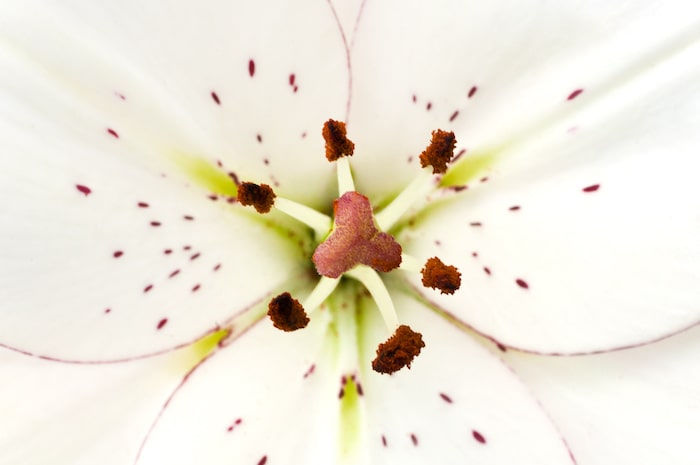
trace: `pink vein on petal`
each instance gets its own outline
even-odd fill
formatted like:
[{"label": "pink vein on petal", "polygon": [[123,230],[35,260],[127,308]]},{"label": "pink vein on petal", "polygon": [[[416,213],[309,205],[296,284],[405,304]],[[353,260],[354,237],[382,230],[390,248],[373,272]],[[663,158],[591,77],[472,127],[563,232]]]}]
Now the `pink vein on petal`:
[{"label": "pink vein on petal", "polygon": [[348,86],[347,90],[348,94],[346,104],[346,113],[344,119],[347,125],[349,122],[349,117],[352,98],[352,85],[353,83],[351,58],[350,49],[345,32],[344,32],[335,8],[331,0],[327,0],[328,5],[331,10],[333,15],[342,40],[345,51],[348,74]]}]

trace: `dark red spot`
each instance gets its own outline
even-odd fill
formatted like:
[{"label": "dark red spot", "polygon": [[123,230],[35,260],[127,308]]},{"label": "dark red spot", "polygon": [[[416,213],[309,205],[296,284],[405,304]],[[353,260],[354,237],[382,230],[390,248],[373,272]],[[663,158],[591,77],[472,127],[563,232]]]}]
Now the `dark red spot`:
[{"label": "dark red spot", "polygon": [[482,226],[482,223],[480,222],[472,222],[471,221],[470,226],[474,227],[478,227]]},{"label": "dark red spot", "polygon": [[315,370],[315,364],[312,364],[307,370],[304,375],[304,378],[306,378],[312,374]]},{"label": "dark red spot", "polygon": [[212,91],[211,94],[211,96],[214,101],[217,105],[219,105],[221,104],[220,99],[216,92]]},{"label": "dark red spot", "polygon": [[345,392],[343,388],[341,388],[338,395],[338,398],[341,399],[344,397]]},{"label": "dark red spot", "polygon": [[288,81],[289,79],[289,84],[290,86],[294,86],[295,84],[295,80],[296,78],[294,73],[291,73],[289,76]]},{"label": "dark red spot", "polygon": [[123,255],[123,251],[119,250],[113,253],[113,257],[116,258],[118,258],[122,256]]},{"label": "dark red spot", "polygon": [[474,258],[478,257],[478,253],[476,252],[472,252],[472,257],[476,257]]},{"label": "dark red spot", "polygon": [[148,208],[149,206],[149,204],[145,202],[138,202],[137,205],[140,208]]},{"label": "dark red spot", "polygon": [[214,270],[215,272],[219,270],[220,269],[222,265],[220,263],[214,266],[216,267],[213,268],[213,272]]},{"label": "dark red spot", "polygon": [[195,260],[200,257],[201,254],[200,253],[197,253],[193,254],[190,258],[190,260]]},{"label": "dark red spot", "polygon": [[265,465],[267,461],[267,456],[263,456],[259,461],[257,465]]},{"label": "dark red spot", "polygon": [[347,383],[347,378],[344,374],[342,377],[341,375],[341,385],[346,385]]},{"label": "dark red spot", "polygon": [[484,436],[479,432],[475,430],[472,431],[472,436],[473,436],[475,440],[483,444],[487,443],[486,442],[486,440]]},{"label": "dark red spot", "polygon": [[293,88],[293,92],[295,93],[298,92],[298,87],[296,84]]},{"label": "dark red spot", "polygon": [[172,249],[166,249],[162,252],[167,255],[168,255],[172,253]]},{"label": "dark red spot", "polygon": [[105,314],[107,314],[111,312],[111,308],[106,308],[104,311]]},{"label": "dark red spot", "polygon": [[484,272],[488,275],[491,275],[491,270],[487,267],[483,267]]},{"label": "dark red spot", "polygon": [[159,330],[161,329],[167,324],[168,320],[167,318],[164,318],[160,320],[157,325],[157,330]]},{"label": "dark red spot", "polygon": [[508,209],[511,211],[516,211],[520,210],[521,207],[519,206],[512,206]]},{"label": "dark red spot", "polygon": [[126,100],[126,98],[122,93],[116,92],[115,91],[115,95],[119,98],[124,101]]},{"label": "dark red spot", "polygon": [[503,352],[507,352],[507,347],[501,343],[500,342],[496,342],[496,344],[499,350]]},{"label": "dark red spot", "polygon": [[414,93],[412,96],[412,102],[415,103],[417,102],[417,97]]},{"label": "dark red spot", "polygon": [[307,133],[306,132],[302,132],[301,137],[303,139],[307,137]]},{"label": "dark red spot", "polygon": [[196,292],[200,289],[201,285],[200,284],[196,284],[192,289],[192,292]]},{"label": "dark red spot", "polygon": [[191,250],[191,246],[189,245],[185,245],[184,247],[183,245],[183,250],[186,251],[187,251]]},{"label": "dark red spot", "polygon": [[153,287],[153,284],[150,284],[146,286],[143,291],[145,293],[149,292]]},{"label": "dark red spot", "polygon": [[441,393],[440,392],[440,397],[446,402],[451,404],[453,401],[447,394]]},{"label": "dark red spot", "polygon": [[75,184],[77,185],[75,186],[78,191],[83,194],[87,197],[92,191],[90,188],[84,185]]},{"label": "dark red spot", "polygon": [[381,437],[382,443],[384,447],[387,447],[387,441],[385,435],[382,435]]},{"label": "dark red spot", "polygon": [[417,436],[413,433],[411,433],[410,438],[411,436],[411,440],[414,446],[418,446],[418,440]]},{"label": "dark red spot", "polygon": [[489,178],[488,177],[484,177],[480,179],[480,182],[485,183],[483,182],[487,182]]},{"label": "dark red spot", "polygon": [[472,86],[468,93],[468,98],[472,98],[477,91],[477,86]]},{"label": "dark red spot", "polygon": [[589,193],[597,191],[600,187],[600,184],[595,184],[586,187],[581,190],[584,192]]},{"label": "dark red spot", "polygon": [[181,270],[177,269],[175,270],[169,274],[169,278],[173,278],[174,277],[180,273],[180,271]]},{"label": "dark red spot", "polygon": [[456,109],[452,114],[449,119],[450,122],[452,122],[458,117],[459,113],[458,109],[457,111]]},{"label": "dark red spot", "polygon": [[363,396],[364,394],[362,386],[360,383],[356,383],[356,386],[357,392],[359,396]]},{"label": "dark red spot", "polygon": [[256,138],[259,143],[262,143],[262,136],[259,134],[258,135],[257,133]]},{"label": "dark red spot", "polygon": [[116,138],[120,138],[119,137],[118,133],[114,130],[110,128],[107,128],[107,132],[111,135]]},{"label": "dark red spot", "polygon": [[218,200],[218,196],[214,194],[211,194],[207,196],[211,201],[216,201]]},{"label": "dark red spot", "polygon": [[521,279],[516,279],[516,281],[517,285],[524,289],[528,289],[529,287],[528,283],[525,281]]},{"label": "dark red spot", "polygon": [[429,101],[426,105],[426,110],[429,111],[430,111],[432,107],[432,103],[430,102]]},{"label": "dark red spot", "polygon": [[161,225],[161,223],[157,221],[151,221],[150,224],[152,227],[160,227]]},{"label": "dark red spot", "polygon": [[568,101],[572,100],[578,96],[583,92],[583,89],[577,89],[572,92],[571,92],[567,98]]},{"label": "dark red spot", "polygon": [[250,77],[253,77],[255,73],[255,63],[253,59],[250,59],[248,65],[248,70]]}]

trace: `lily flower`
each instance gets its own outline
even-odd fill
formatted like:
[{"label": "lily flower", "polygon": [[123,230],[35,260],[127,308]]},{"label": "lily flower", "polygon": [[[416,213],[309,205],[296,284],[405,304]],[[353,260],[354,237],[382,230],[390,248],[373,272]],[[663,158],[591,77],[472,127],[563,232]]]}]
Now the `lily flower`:
[{"label": "lily flower", "polygon": [[[611,404],[606,395],[576,391],[571,366],[588,373],[660,346],[672,361],[699,320],[700,188],[695,172],[700,108],[700,9],[684,2],[666,8],[649,1],[614,6],[588,2],[359,1],[231,2],[117,2],[11,0],[0,5],[0,182],[3,225],[0,235],[0,346],[48,369],[139,378],[123,366],[135,365],[146,371],[144,398],[157,397],[133,454],[119,463],[180,464],[227,462],[263,465],[333,463],[573,463],[585,444],[566,415]],[[3,451],[17,463],[41,462],[44,452],[17,438]],[[693,405],[698,378],[672,392]],[[675,451],[674,464],[695,458],[690,443]],[[117,395],[137,397],[142,389],[135,380]],[[53,463],[77,463],[74,446]],[[681,438],[693,429],[690,420],[673,425]],[[640,382],[627,382],[625,388],[642,401]],[[557,389],[542,381],[565,372]],[[542,405],[510,365],[542,396]],[[87,455],[96,433],[85,429]],[[177,380],[161,363],[177,363]],[[669,379],[683,379],[683,370],[673,368]],[[578,409],[568,407],[570,397],[581,397]],[[56,383],[71,386],[70,375],[61,375]],[[586,463],[596,463],[595,453],[585,452]]]}]

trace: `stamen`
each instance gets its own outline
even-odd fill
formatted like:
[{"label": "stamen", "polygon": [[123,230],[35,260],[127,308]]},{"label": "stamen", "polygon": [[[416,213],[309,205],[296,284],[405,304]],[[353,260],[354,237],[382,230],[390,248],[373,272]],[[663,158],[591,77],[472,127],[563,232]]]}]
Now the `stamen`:
[{"label": "stamen", "polygon": [[381,314],[388,329],[392,332],[398,325],[398,320],[393,302],[383,282],[377,272],[366,266],[359,266],[346,273],[346,276],[356,279],[369,291]]},{"label": "stamen", "polygon": [[427,195],[435,187],[434,177],[429,167],[425,168],[419,174],[391,203],[374,216],[380,229],[386,231],[390,229],[409,209],[415,206],[416,202]]},{"label": "stamen", "polygon": [[420,161],[423,168],[430,166],[433,168],[433,174],[444,174],[447,170],[447,164],[453,157],[456,144],[456,139],[454,133],[445,131],[439,129],[432,132],[432,137],[430,145],[420,154]]},{"label": "stamen", "polygon": [[421,271],[422,277],[422,284],[426,287],[440,290],[442,294],[453,294],[461,286],[461,274],[456,267],[446,265],[437,257],[429,258]]},{"label": "stamen", "polygon": [[354,183],[352,175],[348,158],[340,158],[336,163],[337,176],[338,180],[338,185],[339,197],[348,192],[355,191]]},{"label": "stamen", "polygon": [[345,123],[329,119],[324,125],[322,132],[323,137],[325,141],[326,158],[331,162],[335,161],[342,157],[348,156],[352,156],[354,152],[354,143],[348,139],[346,135],[347,133]]},{"label": "stamen", "polygon": [[314,229],[317,237],[322,238],[331,230],[332,225],[332,221],[330,217],[307,206],[285,198],[277,197],[275,205],[275,208],[282,212]]},{"label": "stamen", "polygon": [[252,205],[258,213],[264,214],[269,212],[274,204],[274,200],[276,196],[274,192],[270,186],[266,184],[259,185],[254,183],[244,182],[238,185],[238,191],[237,198],[239,203],[244,206]]},{"label": "stamen", "polygon": [[270,302],[268,306],[268,315],[271,319],[274,326],[279,329],[288,332],[294,331],[305,327],[309,324],[309,319],[303,307],[298,300],[294,299],[288,291],[274,298]]},{"label": "stamen", "polygon": [[273,207],[282,212],[314,229],[316,235],[320,238],[325,237],[332,227],[332,222],[331,218],[311,208],[288,199],[277,196],[269,185],[265,184],[260,185],[249,182],[243,182],[238,185],[238,193],[237,198],[239,203],[244,206],[252,205],[259,213],[264,214],[269,212]]},{"label": "stamen", "polygon": [[425,346],[420,333],[414,332],[408,325],[401,325],[396,330],[394,334],[384,343],[380,344],[376,352],[376,357],[372,363],[372,368],[377,372],[384,374],[391,374],[399,370],[405,366],[409,368],[413,360]]},{"label": "stamen", "polygon": [[319,274],[332,278],[337,278],[347,271],[359,264],[367,265],[378,271],[387,272],[397,268],[401,262],[401,247],[390,234],[378,231],[374,223],[371,206],[367,197],[353,191],[346,193],[334,202],[335,228],[330,236],[315,249],[312,259]]},{"label": "stamen", "polygon": [[339,284],[340,280],[326,277],[321,277],[316,286],[306,299],[303,306],[310,313],[311,313],[326,300]]},{"label": "stamen", "polygon": [[387,231],[411,208],[415,206],[416,202],[422,199],[435,187],[434,174],[441,174],[446,172],[448,163],[454,156],[454,149],[456,145],[456,140],[453,132],[447,132],[439,129],[432,132],[431,143],[420,156],[422,171],[392,202],[376,215],[377,224],[381,230]]},{"label": "stamen", "polygon": [[423,263],[416,258],[408,254],[402,253],[402,260],[399,269],[409,272],[419,273],[424,265]]}]

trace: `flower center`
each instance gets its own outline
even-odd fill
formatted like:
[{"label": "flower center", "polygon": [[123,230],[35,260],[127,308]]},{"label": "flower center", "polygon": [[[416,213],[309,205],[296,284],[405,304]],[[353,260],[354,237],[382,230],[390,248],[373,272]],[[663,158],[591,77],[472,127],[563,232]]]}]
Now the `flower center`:
[{"label": "flower center", "polygon": [[379,345],[372,367],[377,372],[390,374],[409,366],[425,345],[420,334],[406,325],[400,325],[391,297],[379,273],[387,273],[398,268],[407,271],[421,273],[423,286],[439,290],[444,294],[453,294],[461,285],[461,276],[456,267],[446,265],[437,257],[429,258],[421,270],[419,260],[403,253],[401,246],[386,230],[392,227],[415,203],[434,188],[433,177],[446,172],[448,163],[453,159],[456,141],[453,133],[440,130],[433,131],[430,144],[420,156],[423,171],[391,203],[375,216],[369,198],[355,191],[348,158],[353,155],[355,144],[347,138],[345,123],[329,120],[324,125],[322,134],[326,143],[326,158],[337,166],[339,196],[334,202],[334,220],[321,213],[288,199],[277,197],[269,185],[246,182],[238,184],[237,200],[241,205],[254,207],[258,213],[264,214],[275,208],[306,224],[314,230],[318,239],[328,237],[319,243],[311,258],[320,277],[317,285],[302,304],[286,292],[272,299],[268,307],[268,314],[274,326],[284,331],[294,331],[305,327],[309,321],[308,315],[331,295],[343,276],[355,279],[364,285],[375,301],[389,331],[393,333],[386,342]]}]

